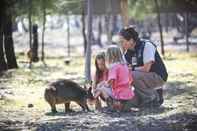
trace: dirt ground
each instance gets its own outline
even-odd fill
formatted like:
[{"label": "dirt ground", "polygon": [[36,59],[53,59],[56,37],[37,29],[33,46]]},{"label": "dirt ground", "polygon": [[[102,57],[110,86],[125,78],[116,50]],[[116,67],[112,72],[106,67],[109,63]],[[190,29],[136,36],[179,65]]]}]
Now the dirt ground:
[{"label": "dirt ground", "polygon": [[[117,130],[130,131],[194,131],[197,127],[197,90],[196,86],[197,82],[197,76],[193,73],[189,73],[190,71],[183,73],[181,73],[183,69],[174,71],[169,69],[170,75],[169,80],[164,87],[165,97],[164,104],[158,108],[152,108],[142,109],[137,112],[108,112],[104,105],[103,109],[99,111],[95,110],[93,105],[89,105],[91,109],[91,112],[85,112],[81,111],[80,107],[74,103],[71,104],[71,108],[76,112],[68,113],[64,113],[64,105],[57,105],[58,113],[56,114],[50,113],[50,107],[44,100],[43,96],[44,90],[50,82],[58,78],[69,78],[79,83],[83,83],[83,76],[81,70],[84,67],[79,66],[80,60],[77,60],[69,66],[64,65],[61,58],[48,60],[49,65],[45,66],[42,63],[34,64],[31,70],[24,63],[20,63],[20,69],[9,71],[1,74],[0,81],[0,130],[3,131],[58,131],[66,130],[73,131],[79,130],[86,131],[113,131]],[[167,64],[174,68],[172,63],[179,62],[172,58],[167,59]],[[78,68],[81,71],[77,71]]]},{"label": "dirt ground", "polygon": [[[59,39],[59,37],[64,38],[64,33],[62,36],[58,35],[54,31],[53,37],[46,38],[46,56],[50,55],[46,59],[46,66],[41,62],[33,64],[32,69],[28,68],[27,59],[24,52],[28,47],[28,39],[23,39],[29,37],[19,36],[17,33],[14,37],[14,41],[16,46],[17,56],[17,60],[19,64],[19,69],[7,71],[9,72],[0,73],[0,131],[81,131],[157,131],[196,131],[197,127],[197,65],[197,57],[196,53],[186,53],[171,51],[166,53],[165,60],[169,75],[168,81],[163,88],[164,88],[164,94],[165,100],[163,105],[159,108],[142,109],[137,112],[111,112],[107,111],[104,104],[103,109],[99,111],[95,110],[93,105],[89,105],[91,109],[91,112],[85,112],[81,111],[80,107],[74,103],[71,104],[71,108],[76,112],[68,113],[64,113],[64,105],[57,105],[58,114],[54,114],[50,113],[50,108],[43,98],[45,89],[50,82],[60,78],[66,78],[74,80],[80,84],[84,83],[84,57],[73,57],[70,65],[64,65],[64,57],[66,50],[64,40]],[[62,44],[58,47],[57,40],[61,40]],[[78,39],[76,39],[70,44],[77,43]],[[81,55],[82,48],[78,49]],[[94,66],[92,61],[92,68],[94,71]],[[98,50],[93,48],[94,53]],[[61,55],[61,57],[55,54]]]}]

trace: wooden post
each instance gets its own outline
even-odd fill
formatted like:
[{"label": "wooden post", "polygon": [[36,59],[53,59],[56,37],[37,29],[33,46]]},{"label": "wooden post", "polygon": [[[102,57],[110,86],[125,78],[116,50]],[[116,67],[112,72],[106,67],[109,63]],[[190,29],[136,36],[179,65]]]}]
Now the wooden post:
[{"label": "wooden post", "polygon": [[87,12],[88,25],[87,30],[88,28],[87,32],[88,30],[87,35],[88,39],[87,44],[86,54],[85,61],[85,77],[87,82],[90,82],[91,80],[91,48],[92,32],[92,0],[87,0],[87,9],[88,7]]},{"label": "wooden post", "polygon": [[128,0],[121,0],[120,3],[121,10],[121,14],[123,22],[123,26],[128,26],[129,22],[128,9]]}]

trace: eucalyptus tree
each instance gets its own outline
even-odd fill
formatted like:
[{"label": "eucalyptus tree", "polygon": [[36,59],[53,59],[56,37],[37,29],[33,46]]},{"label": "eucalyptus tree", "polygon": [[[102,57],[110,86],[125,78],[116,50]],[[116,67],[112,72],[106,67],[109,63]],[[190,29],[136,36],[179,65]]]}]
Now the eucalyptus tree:
[{"label": "eucalyptus tree", "polygon": [[0,3],[0,72],[9,69],[18,68],[18,67],[15,54],[14,48],[14,44],[12,34],[12,14],[13,12],[12,7],[16,1],[14,0],[1,0]]}]

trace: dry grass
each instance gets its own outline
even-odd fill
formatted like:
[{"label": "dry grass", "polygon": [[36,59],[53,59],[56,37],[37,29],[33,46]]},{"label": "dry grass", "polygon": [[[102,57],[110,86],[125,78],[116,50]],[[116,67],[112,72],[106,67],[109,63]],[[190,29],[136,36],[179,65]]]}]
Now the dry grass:
[{"label": "dry grass", "polygon": [[[64,58],[60,57],[61,58],[48,58],[46,61],[47,67],[41,62],[33,64],[31,71],[26,63],[19,63],[20,68],[16,70],[10,70],[0,77],[0,113],[1,119],[7,119],[23,121],[28,121],[35,122],[38,120],[42,121],[43,118],[45,122],[50,119],[60,119],[63,115],[57,116],[49,116],[45,115],[50,111],[48,104],[44,101],[43,96],[44,90],[48,83],[55,80],[59,78],[63,78],[72,79],[78,82],[83,85],[84,81],[84,57],[77,57],[73,58],[70,65],[64,65]],[[157,111],[143,111],[134,115],[141,117],[135,118],[143,123],[147,123],[142,121],[149,117],[154,118],[155,119],[150,121],[159,120],[167,121],[166,119],[177,114],[188,113],[197,113],[197,104],[196,100],[197,94],[197,54],[172,52],[167,52],[165,60],[165,63],[169,72],[169,78],[165,88],[165,98],[164,108]],[[18,61],[25,61],[24,55],[17,55]],[[57,109],[61,112],[64,112],[64,107],[60,105]],[[73,109],[80,110],[79,106],[72,104]],[[28,104],[33,104],[33,108],[28,108]],[[94,71],[94,60],[92,60],[92,68]],[[100,119],[101,115],[97,112],[99,116],[94,116]],[[102,116],[104,120],[106,116]]]}]

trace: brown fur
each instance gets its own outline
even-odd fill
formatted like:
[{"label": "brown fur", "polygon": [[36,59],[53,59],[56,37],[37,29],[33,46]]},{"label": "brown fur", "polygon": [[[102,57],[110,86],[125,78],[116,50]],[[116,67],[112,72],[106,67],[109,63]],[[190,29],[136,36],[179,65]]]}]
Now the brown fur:
[{"label": "brown fur", "polygon": [[56,108],[56,104],[65,104],[65,112],[70,111],[71,111],[69,107],[70,106],[70,102],[73,101],[80,105],[83,110],[85,110],[89,111],[86,100],[89,98],[93,97],[91,93],[90,94],[91,89],[88,90],[88,91],[79,86],[78,84],[70,80],[62,79],[63,80],[59,80],[50,84],[48,88],[45,89],[45,91],[44,95],[45,99],[49,104],[51,106],[51,110],[53,113],[57,112]]}]

